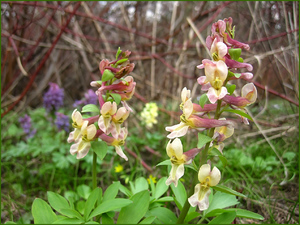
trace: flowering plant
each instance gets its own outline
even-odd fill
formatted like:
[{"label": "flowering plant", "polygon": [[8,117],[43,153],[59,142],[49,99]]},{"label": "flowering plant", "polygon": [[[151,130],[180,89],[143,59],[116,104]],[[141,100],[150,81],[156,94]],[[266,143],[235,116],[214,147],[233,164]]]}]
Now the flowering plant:
[{"label": "flowering plant", "polygon": [[[203,69],[205,76],[198,77],[197,81],[201,86],[201,91],[208,91],[200,97],[199,104],[193,103],[191,92],[186,86],[182,91],[180,108],[182,112],[179,124],[167,127],[169,141],[166,147],[167,156],[171,158],[157,165],[170,165],[169,177],[162,177],[157,182],[152,175],[147,179],[141,176],[133,182],[129,180],[130,188],[125,187],[118,181],[111,184],[103,193],[101,188],[97,187],[97,176],[96,172],[97,158],[103,159],[107,152],[107,145],[114,146],[116,154],[125,160],[129,160],[122,148],[128,135],[127,128],[123,125],[132,110],[127,103],[134,93],[136,84],[132,76],[126,76],[134,69],[134,64],[129,62],[130,51],[122,52],[119,48],[116,55],[116,59],[112,61],[105,59],[100,62],[99,67],[101,75],[101,80],[91,82],[91,86],[97,88],[96,93],[99,105],[93,104],[86,104],[80,113],[76,108],[71,115],[74,129],[69,135],[67,141],[72,144],[70,148],[70,153],[80,159],[86,156],[89,152],[93,150],[93,167],[92,172],[93,190],[86,198],[84,210],[80,213],[75,210],[73,200],[65,198],[53,192],[47,192],[48,200],[52,208],[63,215],[57,216],[46,202],[40,199],[35,200],[32,207],[33,216],[36,223],[66,223],[113,224],[116,218],[116,224],[139,223],[149,224],[166,223],[170,224],[181,223],[186,223],[197,220],[199,224],[205,219],[215,217],[210,223],[231,223],[237,217],[263,219],[260,215],[244,210],[235,208],[223,209],[238,203],[236,196],[245,197],[244,195],[220,184],[221,180],[221,172],[210,160],[212,156],[217,156],[226,165],[226,160],[223,155],[224,147],[224,140],[233,135],[236,124],[232,119],[223,117],[223,112],[229,112],[239,116],[239,122],[248,124],[251,119],[247,112],[245,107],[255,102],[258,93],[253,83],[246,84],[241,91],[241,96],[233,95],[236,86],[230,82],[237,79],[243,79],[249,81],[253,75],[249,72],[238,72],[243,68],[251,72],[253,66],[244,62],[240,56],[242,49],[249,49],[249,45],[238,42],[234,38],[235,29],[232,25],[232,18],[217,21],[212,26],[212,33],[206,40],[206,44],[211,54],[211,59],[204,59],[198,68]],[[186,151],[180,139],[191,131],[198,131],[198,143],[196,147]],[[191,188],[188,193],[180,180],[184,175],[186,166],[196,171]],[[165,203],[174,201],[180,212],[178,216],[168,208],[165,207]],[[174,196],[163,196],[167,191],[170,186]],[[120,164],[114,169],[116,173],[121,172],[124,168]],[[116,198],[119,191],[128,198]],[[157,110],[152,107],[145,111],[152,112]],[[197,163],[195,158],[200,155],[200,159]],[[155,116],[150,122],[155,124]],[[210,113],[214,113],[213,119]]]},{"label": "flowering plant", "polygon": [[[249,71],[252,71],[252,65],[247,63],[243,63],[243,59],[240,57],[242,49],[249,50],[249,45],[239,42],[234,39],[235,33],[235,27],[232,27],[232,18],[220,20],[213,24],[211,30],[212,34],[206,38],[206,46],[209,50],[211,55],[211,59],[204,59],[197,69],[204,69],[205,76],[201,76],[196,80],[201,86],[201,90],[206,92],[200,96],[199,104],[192,102],[191,91],[184,87],[181,93],[181,98],[182,102],[180,106],[182,113],[179,124],[165,127],[171,133],[167,136],[170,140],[166,149],[168,156],[171,158],[158,165],[171,165],[170,175],[166,181],[166,185],[174,185],[173,189],[180,185],[180,178],[184,176],[184,167],[192,163],[192,168],[198,172],[198,176],[194,176],[194,180],[195,188],[190,190],[183,206],[181,204],[181,210],[177,223],[187,222],[188,214],[190,206],[195,207],[204,212],[200,221],[210,216],[218,216],[220,219],[225,217],[229,218],[227,222],[232,222],[235,217],[239,214],[238,210],[218,211],[214,214],[210,206],[212,189],[234,196],[243,196],[242,194],[221,185],[218,185],[221,180],[221,171],[215,166],[211,166],[210,156],[218,156],[226,165],[226,160],[223,154],[224,145],[223,141],[233,135],[236,124],[232,119],[222,117],[223,112],[230,112],[237,115],[242,119],[239,121],[249,124],[248,119],[252,119],[246,112],[245,107],[255,102],[257,97],[257,93],[256,88],[253,83],[246,84],[242,89],[242,93],[240,97],[233,95],[236,85],[229,83],[233,80],[242,79],[249,81],[253,76]],[[206,132],[206,134],[198,133],[198,143],[196,148],[185,151],[180,139],[179,138],[185,136],[189,131]],[[200,154],[200,159],[198,163],[193,160],[197,154]],[[240,72],[239,69],[244,69],[249,70],[246,72]],[[217,203],[213,206],[218,209]],[[213,111],[214,117],[210,118]],[[229,217],[227,213],[232,213]]]}]

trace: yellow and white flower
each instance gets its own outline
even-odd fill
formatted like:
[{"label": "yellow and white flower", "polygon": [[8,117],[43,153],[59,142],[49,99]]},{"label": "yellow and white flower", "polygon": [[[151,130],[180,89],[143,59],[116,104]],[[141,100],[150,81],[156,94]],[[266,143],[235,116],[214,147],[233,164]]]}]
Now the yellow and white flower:
[{"label": "yellow and white flower", "polygon": [[211,167],[209,164],[205,164],[200,167],[198,175],[198,179],[200,183],[195,186],[195,193],[189,198],[188,199],[189,202],[192,207],[198,206],[200,211],[206,210],[209,206],[209,196],[211,192],[210,187],[215,186],[218,184],[221,178],[221,174],[218,168],[216,167],[215,166],[211,172]]}]

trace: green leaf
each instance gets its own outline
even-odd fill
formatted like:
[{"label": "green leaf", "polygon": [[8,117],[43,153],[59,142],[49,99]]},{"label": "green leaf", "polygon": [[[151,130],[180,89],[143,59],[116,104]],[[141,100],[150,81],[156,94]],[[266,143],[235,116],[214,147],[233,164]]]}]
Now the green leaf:
[{"label": "green leaf", "polygon": [[226,212],[218,216],[209,222],[208,224],[231,224],[236,217],[236,213],[234,212]]},{"label": "green leaf", "polygon": [[83,221],[83,218],[80,214],[80,213],[73,209],[62,209],[58,211],[60,212],[60,213],[68,217],[73,218],[75,217]]},{"label": "green leaf", "polygon": [[139,224],[152,224],[152,223],[156,218],[156,216],[150,216],[142,220]]},{"label": "green leaf", "polygon": [[227,109],[223,111],[234,113],[246,118],[252,121],[253,121],[252,117],[250,116],[246,113],[240,110]]},{"label": "green leaf", "polygon": [[169,186],[165,184],[165,183],[167,179],[167,177],[163,177],[157,182],[156,187],[155,196],[154,194],[155,199],[158,199],[160,197],[168,190]]},{"label": "green leaf", "polygon": [[84,215],[84,219],[86,220],[94,207],[95,207],[95,204],[100,194],[102,197],[102,189],[98,187],[96,188],[95,188],[89,196],[85,204]]},{"label": "green leaf", "polygon": [[95,221],[89,221],[83,224],[101,224]]},{"label": "green leaf", "polygon": [[228,84],[226,85],[227,91],[228,91],[231,96],[236,88],[236,85],[232,84]]},{"label": "green leaf", "polygon": [[126,199],[125,199],[118,198],[103,202],[98,206],[94,209],[90,215],[87,220],[90,220],[91,218],[104,213],[117,209],[125,207],[132,204],[133,201]]},{"label": "green leaf", "polygon": [[148,190],[149,186],[147,181],[144,177],[140,177],[136,179],[134,183],[135,184],[132,189],[133,190],[131,190],[133,194],[135,194],[142,191],[147,190]]},{"label": "green leaf", "polygon": [[247,210],[235,208],[230,208],[226,209],[217,209],[213,210],[204,216],[208,217],[212,217],[217,216],[225,212],[232,212],[232,211],[236,212],[236,217],[245,218],[261,220],[264,220],[264,217],[258,214]]},{"label": "green leaf", "polygon": [[187,195],[186,190],[184,186],[181,182],[182,181],[178,180],[178,184],[176,188],[173,183],[170,185],[173,193],[175,196],[175,200],[180,204],[178,205],[177,205],[180,210],[182,210],[182,208],[187,198]]},{"label": "green leaf", "polygon": [[156,207],[150,210],[150,214],[153,216],[156,216],[160,223],[163,224],[175,224],[177,222],[177,218],[176,216],[170,209],[162,207]]},{"label": "green leaf", "polygon": [[296,154],[297,153],[291,152],[286,152],[281,156],[284,158],[288,160],[288,161],[292,161],[294,158],[295,160]]},{"label": "green leaf", "polygon": [[212,187],[214,190],[222,192],[233,195],[246,198],[246,196],[242,194],[227,187],[222,185],[215,185],[217,186],[212,186]]},{"label": "green leaf", "polygon": [[231,77],[235,76],[234,73],[228,70],[228,73],[227,78],[231,78]]},{"label": "green leaf", "polygon": [[102,223],[103,224],[114,224],[114,220],[111,218],[105,213],[104,214],[103,213],[101,217]]},{"label": "green leaf", "polygon": [[116,54],[116,60],[117,60],[119,56],[122,52],[122,51],[119,46]]},{"label": "green leaf", "polygon": [[160,166],[167,165],[167,166],[171,165],[171,163],[170,159],[166,159],[168,160],[163,160],[165,161],[161,162],[155,166]]},{"label": "green leaf", "polygon": [[239,57],[239,59],[237,61],[241,63],[245,62],[244,61],[243,58]]},{"label": "green leaf", "polygon": [[200,149],[207,143],[213,140],[212,139],[212,138],[209,137],[203,134],[199,133],[198,134],[198,141],[197,148]]},{"label": "green leaf", "polygon": [[70,206],[67,200],[62,196],[56,193],[49,191],[48,190],[47,195],[48,201],[52,208],[59,212],[60,209],[69,209],[70,207]]},{"label": "green leaf", "polygon": [[98,107],[96,105],[92,104],[87,104],[89,105],[86,105],[83,107],[81,112],[83,113],[90,112],[94,112],[99,113],[100,111]]},{"label": "green leaf", "polygon": [[232,59],[236,61],[240,58],[241,52],[242,51],[241,48],[232,48],[228,49],[228,52],[231,58]]},{"label": "green leaf", "polygon": [[119,180],[118,182],[115,182],[108,187],[105,191],[103,197],[103,202],[108,201],[106,200],[111,200],[115,198],[117,196],[120,184]]},{"label": "green leaf", "polygon": [[91,143],[91,147],[92,149],[101,160],[103,160],[103,159],[107,153],[108,147],[106,142],[102,141],[94,141],[92,142]]},{"label": "green leaf", "polygon": [[170,196],[165,196],[167,197],[158,198],[160,199],[155,200],[155,202],[169,202],[174,201],[174,198]]},{"label": "green leaf", "polygon": [[61,218],[57,220],[52,224],[80,224],[84,222],[85,221],[80,220],[76,218]]},{"label": "green leaf", "polygon": [[128,197],[131,197],[133,195],[131,191],[127,188],[121,184],[120,183],[119,190]]},{"label": "green leaf", "polygon": [[34,219],[34,223],[37,224],[50,224],[57,220],[57,216],[56,215],[51,208],[44,200],[37,198],[33,201],[32,208],[32,215]]},{"label": "green leaf", "polygon": [[156,187],[154,183],[152,178],[148,177],[150,178],[146,180],[150,182],[151,192],[152,197],[151,195],[152,198],[151,201],[153,200],[156,193]]},{"label": "green leaf", "polygon": [[118,65],[123,63],[129,60],[127,59],[129,58],[123,58],[125,59],[118,60],[115,65]]},{"label": "green leaf", "polygon": [[148,210],[149,206],[150,195],[148,190],[146,190],[137,193],[130,198],[133,202],[133,203],[121,209],[117,222],[117,224],[135,224],[139,222],[141,220]]},{"label": "green leaf", "polygon": [[237,79],[238,78],[243,74],[238,73],[234,73],[234,75]]},{"label": "green leaf", "polygon": [[102,80],[102,82],[106,82],[106,81],[110,80],[115,76],[114,73],[113,74],[110,70],[106,69],[103,71]]},{"label": "green leaf", "polygon": [[99,81],[95,81],[100,85],[102,85],[102,81],[101,80],[97,80]]},{"label": "green leaf", "polygon": [[80,200],[76,202],[76,210],[82,214],[84,214],[85,204],[86,202],[82,200]]},{"label": "green leaf", "polygon": [[208,97],[206,93],[205,93],[201,95],[199,100],[199,104],[203,109],[205,104],[208,100]]},{"label": "green leaf", "polygon": [[113,98],[117,105],[121,102],[121,95],[114,93],[110,93],[110,96]]},{"label": "green leaf", "polygon": [[220,209],[232,206],[238,204],[238,199],[237,201],[236,196],[229,194],[221,192],[216,192],[213,196],[213,197],[212,201],[211,201],[208,209],[204,211],[205,215],[211,211],[215,209]]},{"label": "green leaf", "polygon": [[3,224],[18,224],[12,221],[8,221]]},{"label": "green leaf", "polygon": [[77,187],[77,192],[79,196],[85,199],[87,199],[89,196],[91,192],[91,188],[88,186],[84,184],[80,185]]}]

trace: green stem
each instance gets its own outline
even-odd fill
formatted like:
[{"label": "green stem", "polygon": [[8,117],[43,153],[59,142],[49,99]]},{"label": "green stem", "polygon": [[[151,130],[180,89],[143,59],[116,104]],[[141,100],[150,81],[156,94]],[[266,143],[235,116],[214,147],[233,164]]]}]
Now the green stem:
[{"label": "green stem", "polygon": [[[178,218],[177,223],[178,224],[183,224],[184,220],[185,219],[190,207],[190,205],[187,198],[183,207]],[[204,150],[201,151],[201,154],[199,168],[204,164],[207,162],[207,158],[210,142],[208,142],[205,146]],[[218,100],[217,105],[216,112],[214,118],[215,119],[219,119],[221,114],[220,112],[222,100]],[[211,139],[213,136],[215,128],[211,128],[208,133],[208,135]],[[194,188],[191,188],[188,194],[188,197],[192,195],[194,192]],[[195,176],[194,179],[193,184],[197,183],[198,181],[198,176]]]},{"label": "green stem", "polygon": [[93,160],[92,173],[93,189],[93,190],[97,188],[97,172],[96,167],[97,169],[96,165],[97,167],[97,156],[95,152],[93,152]]}]

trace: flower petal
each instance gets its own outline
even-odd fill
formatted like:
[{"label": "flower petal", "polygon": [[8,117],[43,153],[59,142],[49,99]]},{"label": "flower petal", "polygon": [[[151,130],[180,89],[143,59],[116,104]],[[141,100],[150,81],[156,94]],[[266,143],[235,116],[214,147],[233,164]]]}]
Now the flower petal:
[{"label": "flower petal", "polygon": [[193,195],[189,198],[188,197],[188,201],[192,207],[193,207],[197,206],[199,202],[198,197],[200,189],[200,184],[197,184],[195,187],[195,191]]},{"label": "flower petal", "polygon": [[121,147],[119,146],[115,146],[116,153],[121,157],[127,161],[128,161],[128,159],[126,155],[124,153]]},{"label": "flower petal", "polygon": [[96,126],[93,124],[92,124],[88,126],[87,129],[87,138],[88,140],[92,140],[95,136],[97,131]]},{"label": "flower petal", "polygon": [[212,186],[216,186],[219,182],[221,178],[221,174],[218,168],[216,167],[214,167],[210,174],[210,180],[209,185]]},{"label": "flower petal", "polygon": [[209,176],[211,171],[210,172],[211,166],[208,164],[203,164],[200,168],[198,174],[198,179],[201,183],[205,181],[206,177],[208,177]]},{"label": "flower petal", "polygon": [[243,97],[247,98],[250,102],[250,104],[252,104],[256,101],[257,95],[257,90],[254,84],[253,83],[249,83],[245,85],[244,85],[241,91],[241,93],[242,97]]},{"label": "flower petal", "polygon": [[211,103],[213,104],[218,100],[218,96],[216,90],[212,87],[211,86],[208,90],[207,95],[208,98]]},{"label": "flower petal", "polygon": [[171,133],[166,137],[172,139],[177,137],[181,137],[185,135],[187,133],[189,126],[182,122],[179,122],[181,123],[170,127],[166,127],[166,131],[170,131]]},{"label": "flower petal", "polygon": [[[201,193],[201,196],[204,195],[202,199],[200,201],[199,199],[198,206],[200,211],[202,211],[208,209],[209,205],[209,195],[211,194],[211,190],[209,189],[203,193]],[[201,189],[200,192],[202,191]]]}]

